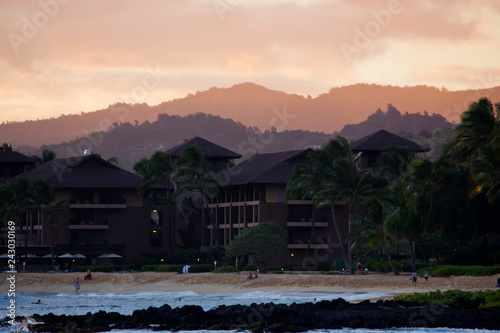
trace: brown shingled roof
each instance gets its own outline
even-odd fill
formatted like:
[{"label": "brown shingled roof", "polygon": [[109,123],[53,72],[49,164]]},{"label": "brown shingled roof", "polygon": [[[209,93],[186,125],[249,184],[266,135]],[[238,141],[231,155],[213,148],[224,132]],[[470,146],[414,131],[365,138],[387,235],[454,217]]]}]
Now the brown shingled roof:
[{"label": "brown shingled roof", "polygon": [[18,152],[14,151],[6,151],[0,150],[0,163],[14,163],[27,164],[34,163],[34,161],[29,157]]},{"label": "brown shingled roof", "polygon": [[231,168],[227,173],[232,177],[227,185],[237,185],[253,183],[263,183],[282,184],[287,182],[293,171],[293,167],[297,164],[304,161],[307,154],[313,149],[304,149],[298,150],[260,154],[254,156]]},{"label": "brown shingled roof", "polygon": [[168,154],[173,157],[179,157],[182,153],[185,147],[195,146],[200,148],[206,151],[208,158],[225,158],[230,159],[241,158],[241,155],[234,152],[207,140],[197,136],[183,143],[168,150],[167,151]]},{"label": "brown shingled roof", "polygon": [[430,149],[422,146],[414,142],[382,129],[378,131],[362,138],[354,141],[350,143],[351,150],[355,152],[362,151],[381,151],[389,148],[393,146],[403,147],[408,149],[414,152],[426,152],[430,150]]},{"label": "brown shingled roof", "polygon": [[86,155],[77,157],[52,160],[11,179],[12,180],[21,178],[25,178],[31,181],[42,179],[46,179],[52,182],[56,188],[138,188],[142,182],[142,178],[135,174],[122,169],[117,166],[106,161],[96,155]]}]

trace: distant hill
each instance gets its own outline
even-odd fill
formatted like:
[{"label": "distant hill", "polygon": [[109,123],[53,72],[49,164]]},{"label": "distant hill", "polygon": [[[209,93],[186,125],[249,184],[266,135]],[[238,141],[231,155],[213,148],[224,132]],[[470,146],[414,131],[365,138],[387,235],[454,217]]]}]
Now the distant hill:
[{"label": "distant hill", "polygon": [[[121,103],[114,104],[105,109],[92,112],[83,112],[78,115],[69,115],[43,120],[8,123],[0,124],[0,142],[10,142],[15,147],[26,145],[36,147],[45,144],[55,144],[86,136],[89,132],[106,130],[112,127],[114,123],[129,123],[135,126],[146,121],[155,122],[159,114],[186,116],[200,112],[233,119],[249,127],[257,127],[263,129],[275,127],[279,132],[287,130],[298,130],[317,131],[331,134],[342,129],[347,124],[355,124],[364,120],[377,109],[391,103],[397,106],[401,112],[435,114],[444,116],[448,121],[459,121],[460,114],[467,108],[470,103],[484,96],[488,97],[494,102],[500,101],[500,87],[477,90],[457,91],[452,92],[428,86],[400,87],[360,84],[332,89],[326,93],[313,98],[268,89],[262,86],[251,83],[241,83],[228,88],[213,88],[154,106],[143,104],[132,105]],[[225,130],[219,127],[218,132]]]},{"label": "distant hill", "polygon": [[[89,149],[105,158],[116,157],[121,167],[131,170],[134,164],[142,158],[149,158],[156,150],[164,151],[195,136],[199,136],[243,155],[242,160],[258,153],[282,151],[286,150],[303,149],[309,147],[318,148],[337,135],[324,133],[298,130],[287,130],[279,131],[275,128],[264,130],[254,127],[249,127],[233,120],[200,112],[182,117],[177,115],[159,114],[157,121],[132,124],[128,123],[113,123],[107,131],[91,133],[87,136],[58,144],[44,145],[39,149],[23,147],[22,152],[28,155],[40,155],[41,149],[48,149],[54,151],[59,158],[82,155],[85,149]],[[432,148],[432,155],[438,155],[442,142],[447,139],[440,133],[453,125],[438,115],[402,114],[394,107],[389,104],[386,114],[379,109],[360,124],[345,126],[340,135],[350,139],[356,139],[374,132],[382,128],[404,136],[421,144]],[[439,125],[442,131],[434,131]]]},{"label": "distant hill", "polygon": [[[335,136],[317,132],[295,130],[278,132],[274,130],[261,131],[254,127],[248,127],[232,120],[202,113],[196,113],[185,117],[160,114],[157,121],[153,122],[146,121],[142,124],[114,123],[107,132],[94,132],[88,136],[62,143],[42,146],[41,149],[49,149],[55,152],[58,158],[82,155],[85,149],[90,149],[104,158],[117,157],[120,167],[131,170],[134,164],[142,158],[148,158],[157,150],[165,151],[195,136],[199,136],[241,154],[245,159],[256,153],[298,149],[310,147],[319,147]],[[23,147],[22,152],[28,155],[40,155],[40,150]]]},{"label": "distant hill", "polygon": [[358,124],[354,124],[346,125],[338,134],[348,139],[358,139],[381,129],[384,129],[393,133],[405,132],[415,135],[422,133],[427,133],[431,134],[436,131],[443,131],[454,126],[441,115],[437,114],[429,115],[426,111],[422,114],[418,113],[407,113],[403,114],[395,107],[391,104],[388,104],[387,109],[385,113],[379,108],[376,112],[371,115],[364,121]]}]

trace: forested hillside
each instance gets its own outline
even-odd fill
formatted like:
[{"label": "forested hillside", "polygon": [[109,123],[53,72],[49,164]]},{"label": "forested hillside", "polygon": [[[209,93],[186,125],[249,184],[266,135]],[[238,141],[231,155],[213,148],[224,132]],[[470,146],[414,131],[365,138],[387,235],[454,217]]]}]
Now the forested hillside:
[{"label": "forested hillside", "polygon": [[[332,134],[341,130],[347,124],[356,124],[362,122],[377,109],[391,103],[402,111],[401,121],[395,128],[405,122],[407,128],[398,129],[417,134],[405,119],[416,113],[428,112],[431,123],[439,114],[452,122],[458,122],[460,114],[469,107],[470,102],[484,96],[489,98],[494,102],[500,101],[500,87],[477,90],[459,91],[449,91],[426,86],[406,87],[385,86],[364,84],[333,88],[327,93],[314,97],[287,93],[268,89],[262,86],[251,83],[243,83],[227,88],[214,88],[162,103],[158,105],[116,103],[104,109],[96,111],[82,110],[68,110],[68,114],[78,112],[78,114],[62,115],[56,118],[19,122],[7,122],[0,124],[0,141],[12,143],[15,148],[24,145],[35,147],[45,144],[57,144],[83,137],[94,131],[106,131],[115,123],[129,123],[134,126],[139,125],[146,121],[155,122],[159,114],[167,114],[171,116],[186,116],[200,112],[231,119],[249,127],[257,127],[264,130],[276,127],[278,132],[295,130],[316,131]],[[346,136],[357,136],[361,134],[345,130]],[[218,128],[215,132],[221,132],[224,128]],[[413,120],[407,119],[411,125]]]}]

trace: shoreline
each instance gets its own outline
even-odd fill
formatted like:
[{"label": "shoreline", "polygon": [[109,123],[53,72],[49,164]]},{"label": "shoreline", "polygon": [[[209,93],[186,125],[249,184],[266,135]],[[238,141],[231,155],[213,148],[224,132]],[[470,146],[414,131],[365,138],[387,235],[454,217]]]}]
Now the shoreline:
[{"label": "shoreline", "polygon": [[[133,293],[159,291],[167,292],[180,291],[191,291],[199,294],[226,293],[238,294],[256,291],[271,292],[286,292],[303,291],[381,293],[394,296],[400,294],[456,289],[465,291],[488,290],[495,290],[496,281],[500,275],[474,277],[470,276],[438,277],[430,277],[427,283],[419,277],[416,288],[409,279],[410,274],[406,273],[396,276],[391,273],[347,276],[343,275],[295,273],[291,274],[262,274],[259,279],[247,280],[248,272],[234,273],[191,273],[187,274],[143,272],[109,273],[93,272],[93,280],[84,280],[83,276],[87,273],[75,272],[68,273],[16,273],[16,293],[23,295],[42,295],[62,293],[75,293],[73,283],[76,278],[80,278],[81,293]],[[6,295],[9,288],[5,282],[0,285],[0,294]],[[5,281],[9,274],[3,271],[0,275],[0,281]]]}]

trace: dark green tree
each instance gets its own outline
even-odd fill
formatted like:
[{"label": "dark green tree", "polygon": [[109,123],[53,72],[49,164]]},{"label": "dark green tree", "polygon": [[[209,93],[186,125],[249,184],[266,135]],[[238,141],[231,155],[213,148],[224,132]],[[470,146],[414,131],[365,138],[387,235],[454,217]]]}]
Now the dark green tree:
[{"label": "dark green tree", "polygon": [[133,168],[136,173],[140,175],[143,179],[142,185],[139,189],[140,193],[147,194],[152,203],[157,204],[165,202],[167,206],[169,233],[169,252],[171,253],[175,251],[174,240],[174,234],[171,209],[172,203],[172,199],[170,191],[170,187],[172,184],[173,168],[171,158],[169,154],[165,152],[157,151],[148,159],[142,159],[136,163]]},{"label": "dark green tree", "polygon": [[[343,238],[339,223],[337,220],[335,211],[337,206],[342,203],[348,204],[349,217],[354,210],[359,199],[371,190],[371,180],[370,176],[367,172],[358,170],[357,163],[360,154],[353,154],[346,139],[338,136],[335,140],[330,140],[324,148],[310,153],[310,157],[312,166],[304,166],[296,167],[290,181],[287,185],[287,190],[289,197],[296,197],[305,196],[313,199],[316,207],[330,207],[333,220],[346,268],[352,271],[352,261],[350,251],[351,246],[347,240]],[[348,233],[351,231],[350,222],[348,224]]]},{"label": "dark green tree", "polygon": [[367,246],[377,251],[381,251],[387,258],[390,264],[392,270],[395,275],[399,275],[392,258],[392,252],[394,241],[394,237],[387,229],[386,225],[387,213],[382,200],[372,194],[363,200],[358,207],[361,214],[352,216],[353,226],[355,230],[350,236],[354,240],[354,246]]},{"label": "dark green tree", "polygon": [[44,149],[43,151],[42,149],[42,153],[41,157],[36,155],[31,156],[31,158],[35,161],[35,165],[32,167],[35,167],[43,164],[56,158],[56,153],[53,151],[48,149]]},{"label": "dark green tree", "polygon": [[[175,172],[173,178],[176,188],[174,192],[174,197],[189,196],[193,197],[194,203],[198,202],[201,211],[202,229],[205,234],[208,229],[206,225],[211,224],[215,237],[215,245],[220,248],[220,242],[218,228],[208,206],[211,200],[215,198],[219,191],[218,174],[228,168],[232,164],[221,162],[212,162],[208,160],[206,151],[195,146],[185,147],[180,157],[175,161]],[[204,236],[206,240],[209,236]],[[196,214],[196,211],[191,212]]]},{"label": "dark green tree", "polygon": [[270,223],[261,223],[253,227],[244,229],[243,229],[226,248],[226,256],[230,258],[236,258],[247,255],[252,259],[257,266],[260,272],[264,273],[269,260],[274,256],[284,254],[287,252],[287,233],[283,228],[278,225]]}]

